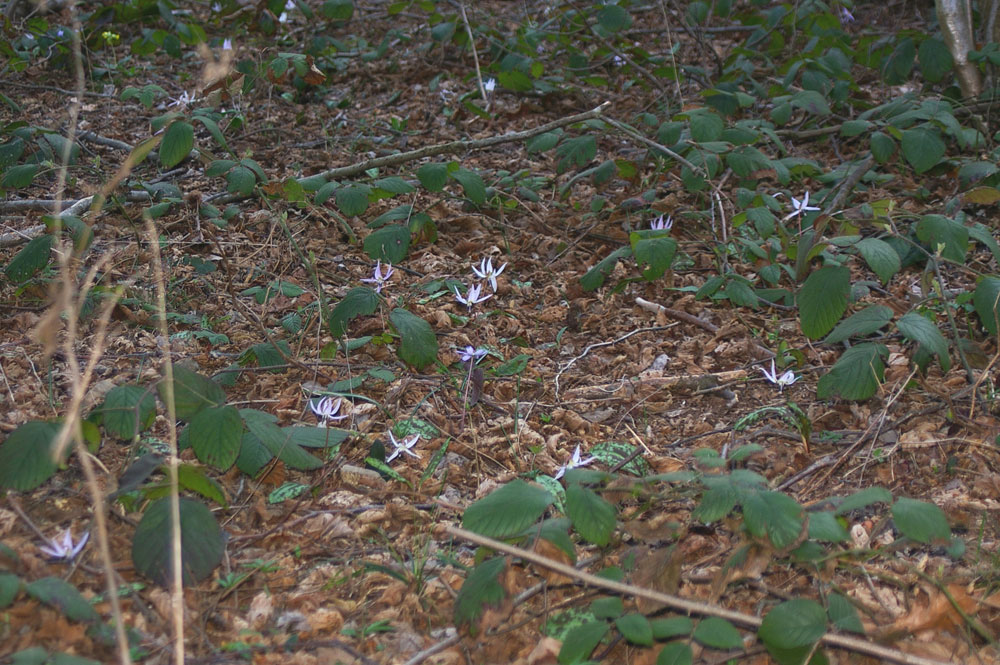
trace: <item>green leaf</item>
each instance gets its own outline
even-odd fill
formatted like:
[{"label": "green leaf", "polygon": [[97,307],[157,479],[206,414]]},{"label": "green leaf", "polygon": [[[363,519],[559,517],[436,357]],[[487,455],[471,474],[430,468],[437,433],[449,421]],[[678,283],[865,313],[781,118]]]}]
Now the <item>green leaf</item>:
[{"label": "green leaf", "polygon": [[700,621],[695,628],[692,637],[701,644],[713,648],[723,650],[744,648],[744,643],[740,633],[728,620],[716,617],[709,617]]},{"label": "green leaf", "polygon": [[888,135],[882,132],[873,132],[870,137],[870,148],[873,156],[878,163],[883,164],[889,160],[895,151],[896,145],[894,140]]},{"label": "green leaf", "polygon": [[[664,275],[671,265],[678,246],[676,241],[668,237],[657,237],[653,238],[637,238],[632,242],[633,252],[639,266],[648,265],[648,268],[643,269],[643,278],[647,281],[653,281]],[[630,236],[639,236],[634,231]]]},{"label": "green leaf", "polygon": [[806,336],[812,339],[817,339],[827,334],[837,322],[846,310],[850,291],[850,272],[848,268],[839,266],[825,266],[809,275],[800,289],[797,300],[799,308],[801,329]]},{"label": "green leaf", "polygon": [[621,634],[628,642],[642,646],[652,646],[653,642],[653,636],[650,622],[644,615],[636,613],[630,613],[615,619],[615,624]]},{"label": "green leaf", "polygon": [[872,333],[887,325],[892,320],[893,310],[885,305],[871,305],[840,322],[822,342],[830,344],[837,343],[853,337],[862,337]]},{"label": "green leaf", "polygon": [[771,168],[771,160],[757,149],[750,146],[740,146],[729,153],[726,157],[726,163],[733,171],[737,175],[741,177],[748,177],[757,171]]},{"label": "green leaf", "polygon": [[38,164],[23,164],[11,167],[5,171],[1,180],[0,178],[0,187],[7,189],[16,189],[28,187],[32,182],[40,167]]},{"label": "green leaf", "polygon": [[924,127],[917,127],[902,132],[901,144],[903,155],[918,174],[925,172],[938,164],[946,151],[946,147],[937,131]]},{"label": "green leaf", "polygon": [[229,405],[218,407],[209,407],[201,410],[190,421],[191,430],[190,443],[198,459],[202,462],[224,471],[230,468],[238,456],[243,434],[243,424],[237,409]]},{"label": "green leaf", "polygon": [[274,457],[258,438],[250,432],[246,432],[242,440],[239,454],[235,463],[238,469],[251,477],[255,477]]},{"label": "green leaf", "polygon": [[621,598],[617,596],[606,596],[595,599],[590,606],[590,611],[594,618],[612,620],[619,618],[624,614],[624,604]]},{"label": "green leaf", "polygon": [[52,456],[53,445],[61,429],[61,424],[38,421],[29,421],[16,428],[0,446],[0,487],[23,491],[35,489],[51,477],[58,467]]},{"label": "green leaf", "polygon": [[423,165],[417,170],[416,175],[422,186],[429,191],[435,192],[443,189],[447,181],[448,173],[448,169],[447,164],[433,163]]},{"label": "green leaf", "polygon": [[407,226],[394,224],[385,226],[373,232],[366,237],[363,243],[363,248],[366,254],[373,260],[378,260],[392,264],[399,263],[406,257],[411,238],[411,231]]},{"label": "green leaf", "polygon": [[826,98],[820,93],[814,90],[802,90],[792,95],[790,101],[791,105],[796,108],[806,111],[809,115],[830,115],[831,111]]},{"label": "green leaf", "polygon": [[849,400],[866,400],[875,394],[884,378],[885,361],[888,357],[888,350],[883,344],[865,343],[850,347],[834,365],[829,372],[820,378],[817,385],[817,398],[824,399],[836,396]]},{"label": "green leaf", "polygon": [[12,573],[0,572],[0,610],[7,608],[14,600],[20,591],[22,584],[20,578]]},{"label": "green leaf", "polygon": [[709,524],[716,521],[729,514],[735,507],[738,499],[738,495],[732,485],[727,483],[719,483],[703,493],[699,504],[692,515],[693,519],[703,523]]},{"label": "green leaf", "polygon": [[518,535],[537,521],[552,502],[552,495],[545,489],[528,483],[520,479],[515,479],[469,506],[463,516],[463,528],[494,539],[504,539]]},{"label": "green leaf", "polygon": [[629,28],[632,24],[632,18],[628,11],[619,5],[609,4],[602,7],[597,16],[598,23],[603,29],[609,33],[614,33]]},{"label": "green leaf", "polygon": [[486,191],[484,182],[478,173],[464,168],[460,168],[449,175],[462,185],[466,197],[474,203],[480,205],[486,202]]},{"label": "green leaf", "polygon": [[854,605],[844,596],[836,592],[831,592],[827,597],[828,608],[827,613],[831,622],[835,626],[839,629],[860,634],[864,634],[864,628],[857,611]]},{"label": "green leaf", "polygon": [[500,580],[501,576],[506,569],[506,562],[504,557],[498,556],[480,563],[472,570],[464,582],[455,599],[454,610],[455,624],[460,625],[469,625],[471,634],[475,635],[478,631],[474,623],[487,606],[497,606],[504,600],[506,593]]},{"label": "green leaf", "polygon": [[632,255],[632,251],[630,247],[620,247],[599,262],[586,273],[580,280],[581,285],[584,291],[593,291],[602,286],[608,275],[613,271],[619,260]]},{"label": "green leaf", "polygon": [[[213,479],[207,475],[207,468],[199,465],[181,464],[178,467],[178,483],[181,488],[193,491],[212,501],[224,507],[228,505],[220,485]],[[169,493],[169,487],[163,487],[163,494]],[[150,498],[156,498],[149,494]]]},{"label": "green leaf", "polygon": [[932,83],[939,82],[952,72],[953,64],[952,55],[943,41],[936,38],[930,37],[922,41],[918,50],[918,58],[923,78]]},{"label": "green leaf", "polygon": [[19,284],[26,281],[47,265],[50,259],[53,236],[47,233],[33,239],[15,255],[5,269],[5,273],[10,281]]},{"label": "green leaf", "polygon": [[881,487],[871,487],[856,492],[845,499],[838,505],[835,514],[838,515],[843,515],[855,510],[860,510],[879,502],[889,504],[892,500],[892,493]]},{"label": "green leaf", "polygon": [[857,136],[864,133],[870,129],[874,124],[867,120],[848,120],[841,125],[840,136],[847,138]]},{"label": "green leaf", "polygon": [[72,143],[65,137],[59,134],[52,132],[47,132],[42,134],[42,138],[50,145],[58,161],[62,162],[64,154],[66,154],[67,147],[69,149],[68,164],[72,165],[76,163],[78,157],[80,152],[80,147],[76,143]]},{"label": "green leaf", "polygon": [[400,337],[400,343],[398,354],[400,358],[417,369],[421,369],[432,363],[436,359],[438,351],[437,339],[431,326],[423,319],[402,308],[395,308],[390,315],[390,320]]},{"label": "green leaf", "polygon": [[355,10],[352,0],[325,0],[322,6],[321,11],[324,17],[331,20],[346,21],[352,18]]},{"label": "green leaf", "polygon": [[570,630],[566,635],[557,658],[559,665],[573,665],[586,661],[594,650],[604,637],[610,628],[605,621],[589,621]]},{"label": "green leaf", "polygon": [[193,119],[201,122],[209,132],[215,142],[225,151],[229,151],[229,147],[221,130],[215,120],[205,115],[198,114],[193,116]]},{"label": "green leaf", "polygon": [[494,374],[499,377],[520,375],[524,370],[532,358],[529,354],[519,354],[511,358],[494,369]]},{"label": "green leaf", "polygon": [[112,436],[126,440],[131,440],[141,431],[151,425],[155,414],[156,403],[153,394],[149,391],[136,385],[126,384],[114,388],[106,395],[105,400],[100,409],[103,424],[106,431]]},{"label": "green leaf", "polygon": [[[183,584],[192,585],[208,577],[221,561],[224,550],[223,534],[211,510],[196,500],[180,497],[181,562]],[[153,502],[145,512],[133,536],[132,559],[137,571],[161,585],[167,586],[172,578],[173,547],[171,543],[172,533],[169,497],[163,497]]]},{"label": "green leaf", "polygon": [[991,336],[996,336],[1000,325],[1000,277],[986,276],[981,279],[975,289],[973,297],[974,308],[982,323]]},{"label": "green leaf", "polygon": [[650,621],[654,639],[661,640],[669,639],[675,637],[689,635],[693,629],[694,625],[693,621],[688,616],[674,616],[676,617],[651,619]]},{"label": "green leaf", "polygon": [[900,497],[892,505],[891,512],[896,526],[903,535],[920,543],[929,544],[936,542],[947,542],[950,538],[951,534],[947,519],[943,511],[936,504]]},{"label": "green leaf", "polygon": [[1000,245],[989,228],[981,223],[976,223],[967,228],[969,235],[971,238],[987,247],[991,252],[996,262],[1000,263]]},{"label": "green leaf", "polygon": [[784,549],[796,541],[802,532],[804,520],[804,512],[801,506],[790,497],[782,493],[773,491],[751,492],[742,501],[744,522],[749,532],[756,537],[763,537],[765,534],[776,549]]},{"label": "green leaf", "polygon": [[293,499],[310,489],[309,486],[301,483],[288,481],[283,484],[271,492],[268,496],[268,503],[273,504],[281,503],[287,500]]},{"label": "green leaf", "polygon": [[[225,403],[225,393],[219,385],[194,371],[180,365],[173,365],[173,386],[176,417],[189,422],[202,408],[221,406]],[[167,384],[165,378],[156,385],[161,400],[167,401],[166,392]]]},{"label": "green leaf", "polygon": [[407,194],[415,191],[415,187],[401,177],[393,176],[384,178],[373,181],[373,186],[379,189],[384,190],[396,195]]},{"label": "green leaf", "polygon": [[882,72],[884,80],[888,85],[900,85],[908,79],[912,70],[916,54],[915,44],[912,38],[906,37],[898,42],[893,52],[886,60]]},{"label": "green leaf", "polygon": [[310,470],[322,467],[323,463],[291,440],[291,433],[284,430],[275,424],[276,416],[252,409],[242,409],[238,412],[248,430],[259,439],[271,454],[278,458],[290,468],[301,470]]},{"label": "green leaf", "polygon": [[596,139],[591,134],[567,139],[557,147],[556,154],[559,159],[557,166],[557,172],[562,173],[571,166],[584,167],[596,156]]},{"label": "green leaf", "polygon": [[614,531],[616,520],[616,511],[613,505],[602,498],[594,491],[577,483],[570,483],[566,489],[566,514],[571,520],[576,531],[586,540],[600,546],[604,546],[608,544]]},{"label": "green leaf", "polygon": [[693,652],[691,647],[687,642],[675,641],[665,645],[657,657],[656,665],[692,665],[693,661]]},{"label": "green leaf", "polygon": [[758,636],[769,650],[773,647],[779,650],[796,649],[802,647],[811,647],[826,633],[826,613],[821,605],[812,600],[797,598],[782,603],[773,608],[764,618],[758,631]]},{"label": "green leaf", "polygon": [[282,428],[285,433],[289,435],[289,440],[295,444],[307,448],[335,449],[353,433],[351,431],[330,427],[313,427],[293,426]]},{"label": "green leaf", "polygon": [[553,131],[544,133],[537,136],[528,141],[526,145],[526,151],[530,154],[538,152],[545,152],[555,147],[559,141],[563,134],[563,130],[559,129]]},{"label": "green leaf", "polygon": [[[293,353],[287,342],[283,340],[277,340],[276,343],[262,342],[252,346],[239,356],[239,366],[245,366],[255,362],[260,367],[270,367],[285,364],[285,358],[293,357]],[[277,373],[283,370],[278,368],[270,371]]]},{"label": "green leaf", "polygon": [[834,513],[828,511],[810,512],[809,517],[808,535],[810,539],[819,541],[832,542],[846,542],[850,540],[850,536],[846,529],[838,520]]},{"label": "green leaf", "polygon": [[227,186],[227,193],[236,194],[243,196],[248,196],[252,193],[257,181],[256,175],[250,168],[240,165],[231,170],[226,176]]},{"label": "green leaf", "polygon": [[373,314],[378,309],[379,295],[372,288],[359,286],[351,289],[333,309],[330,314],[329,325],[331,333],[338,338],[346,334],[348,325],[351,321],[359,316],[365,316]]},{"label": "green leaf", "polygon": [[74,621],[92,623],[100,621],[100,616],[90,603],[83,596],[77,588],[65,580],[55,577],[44,577],[25,585],[25,592],[38,600],[54,607],[60,611],[68,618]]},{"label": "green leaf", "polygon": [[923,316],[915,312],[911,312],[901,317],[897,322],[897,328],[904,337],[916,342],[929,352],[937,355],[943,372],[947,372],[950,367],[950,359],[948,353],[948,344],[936,325]]},{"label": "green leaf", "polygon": [[159,153],[161,165],[164,169],[169,169],[177,165],[189,155],[193,148],[193,126],[188,122],[177,120],[168,127],[160,144]]},{"label": "green leaf", "polygon": [[868,237],[858,242],[856,247],[871,269],[876,273],[883,284],[887,284],[890,278],[901,269],[900,257],[887,242],[876,238]]},{"label": "green leaf", "polygon": [[621,468],[621,471],[641,477],[652,474],[652,470],[648,462],[641,455],[633,456],[637,447],[623,442],[607,441],[596,444],[589,450],[588,454],[609,467],[613,467],[629,458],[631,460]]},{"label": "green leaf", "polygon": [[917,224],[915,231],[918,238],[929,245],[932,253],[936,253],[941,246],[941,257],[964,264],[969,236],[968,229],[963,225],[943,215],[932,214],[921,217]]},{"label": "green leaf", "polygon": [[336,195],[336,205],[343,215],[350,217],[363,214],[368,208],[371,189],[368,185],[351,185],[337,190]]},{"label": "green leaf", "polygon": [[688,112],[688,119],[692,140],[699,143],[705,143],[719,140],[724,128],[724,122],[720,116],[716,113],[707,109],[695,109]]}]

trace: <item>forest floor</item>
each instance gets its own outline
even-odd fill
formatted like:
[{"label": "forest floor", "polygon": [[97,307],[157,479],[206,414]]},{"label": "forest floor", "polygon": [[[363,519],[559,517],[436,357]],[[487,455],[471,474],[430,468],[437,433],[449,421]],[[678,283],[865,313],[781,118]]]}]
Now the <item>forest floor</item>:
[{"label": "forest floor", "polygon": [[[213,577],[185,589],[188,663],[555,663],[560,643],[542,631],[549,619],[594,600],[595,590],[515,561],[508,591],[513,595],[547,582],[484,620],[476,637],[454,627],[453,604],[475,549],[445,532],[469,504],[514,478],[556,473],[574,454],[610,441],[639,447],[654,473],[700,468],[705,449],[725,455],[749,443],[761,446],[742,463],[807,508],[872,486],[939,505],[967,549],[956,559],[939,547],[895,547],[891,521],[880,507],[849,516],[855,549],[891,548],[840,566],[794,565],[770,551],[727,571],[724,564],[746,535],[725,520],[709,525],[691,522],[692,499],[673,497],[661,505],[622,491],[618,533],[609,547],[579,547],[588,571],[634,562],[629,581],[753,615],[777,599],[815,596],[820,579],[853,600],[873,641],[941,662],[996,662],[997,651],[981,637],[1000,631],[996,518],[1000,495],[997,413],[974,408],[962,368],[914,373],[902,339],[887,342],[892,353],[878,395],[864,402],[816,399],[816,382],[837,358],[838,349],[806,339],[790,309],[737,307],[693,294],[717,268],[720,219],[687,213],[707,208],[703,195],[688,193],[673,174],[650,170],[597,187],[589,178],[507,207],[470,205],[460,197],[422,192],[404,198],[435,220],[438,238],[416,237],[382,293],[432,324],[442,361],[419,372],[398,360],[382,314],[356,319],[349,337],[377,337],[345,357],[317,315],[314,272],[327,304],[372,275],[373,262],[347,234],[364,239],[369,221],[399,204],[394,198],[373,202],[364,214],[342,220],[325,207],[264,196],[234,201],[240,211],[222,228],[198,218],[198,205],[225,190],[195,159],[166,174],[185,199],[155,221],[164,264],[172,360],[209,376],[228,369],[254,345],[282,338],[292,353],[276,371],[244,366],[226,391],[231,403],[272,413],[281,425],[316,424],[307,399],[313,389],[355,378],[339,426],[353,433],[320,471],[299,471],[274,464],[254,479],[234,470],[213,476],[228,503],[214,510],[228,538],[224,561]],[[424,51],[399,42],[385,58],[354,59],[290,103],[283,80],[242,100],[245,128],[226,137],[235,154],[252,157],[274,182],[452,140],[474,141],[534,127],[610,103],[606,116],[626,121],[674,92],[615,86],[534,97],[497,89],[487,118],[467,112],[455,98],[477,86],[471,52],[451,45]],[[155,327],[156,282],[140,202],[122,202],[85,216],[95,235],[84,264],[100,265],[99,290],[125,289],[104,333],[96,317],[81,319],[74,344],[82,362],[100,349],[83,414],[117,384],[155,382],[167,344]],[[0,282],[0,432],[4,437],[29,420],[61,417],[74,383],[63,347],[46,353],[47,302],[54,273],[22,285]],[[95,535],[74,563],[50,560],[39,551],[40,537],[93,530],[94,510],[79,464],[74,462],[41,487],[0,500],[0,538],[19,558],[1,565],[29,580],[53,574],[69,580],[109,617]],[[199,88],[202,60],[162,56],[115,78],[116,89],[92,80],[81,103],[77,133],[82,155],[64,194],[69,201],[94,194],[110,180],[128,152],[94,136],[134,145],[151,134],[149,120],[169,107],[146,109],[119,96],[124,86],[157,83],[175,97]],[[135,572],[130,556],[137,515],[111,502],[107,532],[116,573],[130,592],[122,597],[124,622],[140,633],[146,664],[171,661],[170,593]],[[58,611],[24,595],[0,612],[0,663],[30,645],[112,662],[116,652]],[[680,260],[663,279],[611,288],[636,270],[620,262],[601,289],[585,292],[579,278],[653,216],[672,214]],[[66,131],[74,83],[70,73],[39,63],[0,82],[30,124]],[[528,154],[520,141],[454,155],[464,167],[486,174],[524,169],[562,187],[574,174],[557,172],[554,154]],[[391,466],[405,481],[354,474],[395,421],[424,428],[414,456],[400,455]],[[474,318],[433,280],[464,279],[486,257],[504,268],[495,293]],[[526,355],[521,372],[485,374],[465,410],[458,351],[468,345],[490,349],[489,367]],[[349,29],[377,44],[389,28],[417,32],[423,13],[391,15],[361,4]],[[102,489],[110,491],[136,454],[135,445],[106,438],[93,455]],[[796,382],[780,390],[761,375],[780,345],[800,351]],[[904,273],[868,300],[905,312],[921,273]],[[600,647],[593,657],[607,662],[653,663],[657,653],[618,641]],[[635,160],[646,147],[610,133],[599,142],[601,158]],[[842,160],[829,140],[801,140],[791,149],[830,167]],[[739,655],[699,649],[697,662],[768,662],[761,645]],[[760,410],[795,403],[811,424],[811,436]],[[41,225],[43,210],[4,213],[0,234]],[[255,57],[260,35],[231,35],[236,58]],[[299,287],[267,299],[246,290],[276,281]],[[41,182],[7,200],[52,198],[51,181]],[[284,502],[268,498],[289,480],[310,490]],[[142,441],[168,439],[167,415],[161,412]],[[885,20],[885,7],[858,7],[859,22]],[[159,179],[156,161],[146,160],[129,178]],[[676,33],[682,57],[702,58],[687,34]],[[475,14],[514,12],[520,2],[476,7]],[[636,196],[656,190],[645,217],[633,212]],[[871,198],[914,186],[903,174]],[[834,662],[878,662],[875,658],[833,651]],[[0,246],[0,265],[6,265],[22,245]],[[295,13],[284,28],[292,34],[309,26]],[[428,476],[428,463],[447,441],[447,452]],[[719,33],[714,47],[720,50],[739,33]],[[294,334],[281,325],[291,313],[300,316]],[[597,194],[608,201],[600,215],[590,211]],[[723,178],[721,206],[732,215]],[[753,271],[732,254],[733,268]]]}]

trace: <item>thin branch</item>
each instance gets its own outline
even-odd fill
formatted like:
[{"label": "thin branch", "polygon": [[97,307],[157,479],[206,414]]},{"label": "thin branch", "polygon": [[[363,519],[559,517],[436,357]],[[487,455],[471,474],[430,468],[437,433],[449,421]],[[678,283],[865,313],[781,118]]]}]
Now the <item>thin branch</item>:
[{"label": "thin branch", "polygon": [[[595,587],[621,594],[654,601],[678,611],[697,615],[722,618],[746,628],[758,630],[763,620],[759,617],[745,614],[702,602],[690,600],[657,591],[615,581],[588,573],[530,551],[511,545],[450,525],[444,529],[451,536],[519,558]],[[903,665],[950,665],[941,661],[921,657],[845,635],[827,633],[819,639],[825,645],[849,650]]]},{"label": "thin branch", "polygon": [[[346,166],[333,168],[307,178],[319,177],[334,179],[354,176],[370,169],[397,165],[437,155],[472,151],[487,148],[506,143],[525,140],[561,127],[601,117],[604,111],[610,106],[610,102],[605,102],[592,110],[559,119],[528,130],[473,140],[457,140],[409,151],[372,159]],[[242,195],[216,195],[205,200],[218,204],[224,204],[248,198]]]},{"label": "thin branch", "polygon": [[490,100],[487,96],[483,82],[482,75],[473,33],[468,19],[464,1],[460,6],[464,26],[465,26],[473,56],[479,90],[486,107],[485,111],[489,111],[490,105]]},{"label": "thin branch", "polygon": [[644,136],[630,127],[611,118],[603,117],[602,120],[608,124],[634,139],[650,147],[660,151],[697,173],[706,175],[704,169],[695,165],[677,153],[666,147]]}]

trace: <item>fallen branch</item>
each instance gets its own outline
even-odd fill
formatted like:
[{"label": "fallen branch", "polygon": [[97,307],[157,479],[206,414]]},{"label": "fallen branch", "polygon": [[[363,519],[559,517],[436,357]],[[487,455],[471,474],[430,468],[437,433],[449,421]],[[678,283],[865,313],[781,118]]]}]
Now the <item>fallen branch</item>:
[{"label": "fallen branch", "polygon": [[[449,535],[508,555],[517,557],[597,588],[602,588],[616,593],[650,600],[684,613],[721,618],[746,628],[758,629],[763,621],[760,617],[745,614],[702,602],[690,600],[657,591],[615,581],[597,576],[545,557],[533,552],[449,525],[444,528]],[[846,635],[826,633],[819,640],[825,645],[849,650],[903,665],[950,665],[943,662],[910,654]]]},{"label": "fallen branch", "polygon": [[[507,143],[529,139],[561,127],[601,117],[604,111],[610,106],[610,102],[606,102],[589,111],[569,116],[544,124],[532,129],[475,140],[457,140],[372,159],[346,166],[334,168],[314,175],[299,179],[299,181],[319,177],[334,179],[348,177],[363,173],[371,169],[397,165],[437,155],[473,151]],[[218,205],[246,199],[248,196],[219,194],[205,199]]]}]

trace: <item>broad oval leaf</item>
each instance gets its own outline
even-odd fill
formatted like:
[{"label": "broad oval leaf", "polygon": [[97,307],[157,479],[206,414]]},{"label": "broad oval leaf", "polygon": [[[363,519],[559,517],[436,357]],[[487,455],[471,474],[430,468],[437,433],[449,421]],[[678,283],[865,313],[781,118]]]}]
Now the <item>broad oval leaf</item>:
[{"label": "broad oval leaf", "polygon": [[570,630],[565,637],[558,656],[558,665],[573,665],[587,661],[590,655],[605,636],[610,628],[605,621],[589,621]]},{"label": "broad oval leaf", "polygon": [[613,505],[605,500],[592,490],[577,483],[570,483],[566,489],[566,498],[565,502],[567,515],[571,520],[576,531],[586,540],[600,546],[604,546],[608,544],[614,531],[616,520],[616,511]]},{"label": "broad oval leaf", "polygon": [[896,526],[903,535],[918,542],[928,544],[935,542],[947,542],[950,538],[951,534],[947,519],[943,511],[939,507],[932,503],[901,497],[895,501],[891,509],[892,516]]},{"label": "broad oval leaf", "polygon": [[371,188],[366,185],[351,185],[337,190],[336,197],[336,204],[342,214],[349,217],[363,214],[368,207]]},{"label": "broad oval leaf", "polygon": [[141,431],[150,425],[155,415],[156,401],[151,392],[139,386],[127,384],[116,387],[109,391],[100,410],[104,428],[111,435],[124,440],[131,440]]},{"label": "broad oval leaf", "polygon": [[473,171],[464,168],[460,168],[449,175],[462,185],[466,197],[478,206],[486,202],[486,190],[485,185],[480,175]]},{"label": "broad oval leaf", "polygon": [[864,627],[859,617],[858,612],[854,605],[846,598],[842,595],[836,592],[830,592],[827,597],[828,609],[827,613],[831,622],[839,629],[861,634],[865,632]]},{"label": "broad oval leaf", "polygon": [[423,319],[402,308],[395,308],[390,315],[390,320],[400,337],[400,343],[398,351],[399,358],[420,370],[431,363],[436,359],[438,351],[438,342],[433,330],[429,324]]},{"label": "broad oval leaf", "polygon": [[827,343],[837,343],[853,337],[863,337],[876,331],[885,326],[892,320],[893,310],[885,305],[872,305],[852,315],[838,324],[823,341]]},{"label": "broad oval leaf", "polygon": [[[224,405],[225,401],[225,394],[221,387],[213,381],[192,370],[176,364],[173,367],[173,395],[176,416],[183,420],[189,421],[200,411],[204,408]],[[157,385],[157,391],[162,401],[167,402],[167,383],[164,378]]]},{"label": "broad oval leaf", "polygon": [[620,259],[630,256],[632,253],[631,247],[620,247],[595,265],[580,279],[581,286],[586,291],[593,291],[602,286],[607,277],[614,269]]},{"label": "broad oval leaf", "polygon": [[68,618],[74,621],[91,623],[100,621],[100,616],[91,604],[80,592],[75,586],[60,578],[54,577],[45,577],[25,585],[25,590],[27,594],[59,610]]},{"label": "broad oval leaf", "polygon": [[27,187],[31,184],[40,167],[36,164],[23,164],[8,168],[3,174],[3,176],[0,180],[0,187],[7,189],[15,189]]},{"label": "broad oval leaf", "polygon": [[888,350],[883,344],[865,343],[850,347],[826,374],[819,379],[817,386],[817,397],[821,399],[837,396],[843,399],[854,400],[865,400],[874,395],[884,378],[885,360],[888,356]]},{"label": "broad oval leaf", "polygon": [[926,127],[916,127],[902,132],[901,144],[903,155],[918,174],[927,171],[939,163],[945,152],[946,147],[937,131]]},{"label": "broad oval leaf", "polygon": [[843,500],[838,506],[835,512],[836,515],[842,515],[852,511],[864,508],[875,503],[888,503],[892,501],[892,493],[881,487],[871,487],[854,493]]},{"label": "broad oval leaf", "polygon": [[22,584],[20,578],[12,573],[0,572],[0,610],[7,608],[14,600],[21,589]]},{"label": "broad oval leaf", "polygon": [[[221,561],[224,549],[223,534],[212,512],[198,501],[180,497],[181,561],[183,584],[190,585],[207,578]],[[163,497],[153,502],[145,512],[133,536],[132,559],[137,571],[159,584],[167,586],[172,578],[172,535],[169,497]]]},{"label": "broad oval leaf", "polygon": [[993,336],[997,335],[1000,318],[1000,278],[993,276],[986,276],[978,283],[974,292],[973,301],[975,310],[983,325]]},{"label": "broad oval leaf", "polygon": [[456,625],[470,625],[470,634],[475,635],[478,631],[474,623],[486,607],[499,605],[506,595],[504,588],[500,581],[500,577],[506,568],[506,559],[502,556],[497,556],[481,563],[472,570],[464,582],[456,597],[454,607],[454,614]]},{"label": "broad oval leaf", "polygon": [[378,260],[392,264],[399,263],[406,257],[411,238],[411,232],[409,226],[394,224],[385,226],[368,235],[363,242],[363,248],[366,254],[373,260]]},{"label": "broad oval leaf", "polygon": [[34,489],[50,478],[57,469],[57,464],[52,458],[52,447],[61,429],[61,424],[38,421],[30,421],[21,425],[11,433],[0,447],[0,486],[21,491]]},{"label": "broad oval leaf", "polygon": [[518,535],[537,521],[552,502],[553,496],[545,489],[520,479],[515,479],[469,506],[463,516],[463,527],[478,534],[497,539],[504,539]]},{"label": "broad oval leaf", "polygon": [[675,641],[666,644],[657,656],[656,665],[691,665],[693,662],[693,652],[691,647],[687,642]]},{"label": "broad oval leaf", "polygon": [[26,281],[48,264],[50,258],[53,241],[53,236],[47,233],[32,239],[14,256],[4,271],[10,281],[19,284]]},{"label": "broad oval leaf", "polygon": [[846,542],[850,540],[850,536],[846,529],[838,520],[835,514],[829,511],[818,511],[809,514],[808,537],[813,540],[829,542]]},{"label": "broad oval leaf", "polygon": [[676,617],[652,619],[650,623],[654,638],[658,640],[663,640],[681,636],[689,635],[694,627],[693,621],[688,616],[674,616]]},{"label": "broad oval leaf", "polygon": [[666,271],[670,267],[677,250],[677,242],[670,237],[660,237],[656,238],[641,238],[633,242],[633,250],[636,261],[641,266],[648,264],[648,268],[643,269],[643,278],[647,281],[653,281],[663,276]]},{"label": "broad oval leaf", "polygon": [[193,126],[188,122],[177,120],[168,127],[160,144],[159,153],[161,164],[166,169],[174,167],[186,158],[193,148]]},{"label": "broad oval leaf", "polygon": [[876,273],[883,284],[888,283],[889,279],[902,268],[899,256],[888,243],[876,238],[869,237],[863,239],[857,243],[856,247],[871,269]]},{"label": "broad oval leaf", "polygon": [[351,289],[330,313],[329,326],[331,333],[336,337],[340,337],[346,334],[348,325],[354,318],[373,314],[378,307],[379,296],[372,288],[359,286]]},{"label": "broad oval leaf", "polygon": [[814,601],[806,599],[792,599],[776,606],[765,616],[758,631],[758,635],[766,646],[784,650],[810,646],[817,642],[826,631],[826,614],[822,606]]},{"label": "broad oval leaf", "polygon": [[943,372],[947,372],[950,367],[950,359],[948,353],[948,343],[936,325],[923,316],[915,312],[911,312],[898,319],[897,328],[906,338],[916,342],[929,352],[937,355]]},{"label": "broad oval leaf", "polygon": [[230,468],[238,456],[243,433],[243,425],[238,409],[228,405],[220,407],[209,407],[202,410],[191,419],[190,443],[196,455],[200,461],[224,471]]},{"label": "broad oval leaf", "polygon": [[651,646],[653,643],[653,634],[650,622],[644,615],[636,613],[630,613],[619,617],[615,620],[615,624],[621,634],[628,642],[642,646]]},{"label": "broad oval leaf", "polygon": [[839,266],[826,266],[809,275],[800,289],[797,300],[799,308],[801,329],[806,336],[812,339],[818,339],[831,331],[846,309],[850,292],[850,273],[848,268]]},{"label": "broad oval leaf", "polygon": [[943,257],[962,264],[965,260],[969,236],[968,229],[963,225],[943,215],[931,214],[923,216],[918,222],[915,231],[918,238],[929,245],[932,253],[936,253],[940,247]]},{"label": "broad oval leaf", "polygon": [[742,506],[745,524],[749,532],[756,537],[766,536],[777,550],[787,548],[797,540],[802,532],[804,524],[804,512],[802,507],[790,497],[780,492],[770,491],[748,493],[742,501]]},{"label": "broad oval leaf", "polygon": [[708,617],[699,622],[692,635],[695,640],[704,645],[713,648],[723,650],[744,648],[744,644],[741,634],[728,620],[717,617]]},{"label": "broad oval leaf", "polygon": [[239,414],[247,428],[264,446],[272,454],[291,468],[301,470],[308,470],[320,468],[324,463],[292,441],[292,433],[276,424],[276,416],[253,409],[240,409]]},{"label": "broad oval leaf", "polygon": [[417,170],[416,175],[422,186],[429,191],[441,191],[447,182],[448,172],[447,164],[439,163],[432,163],[423,165]]}]

